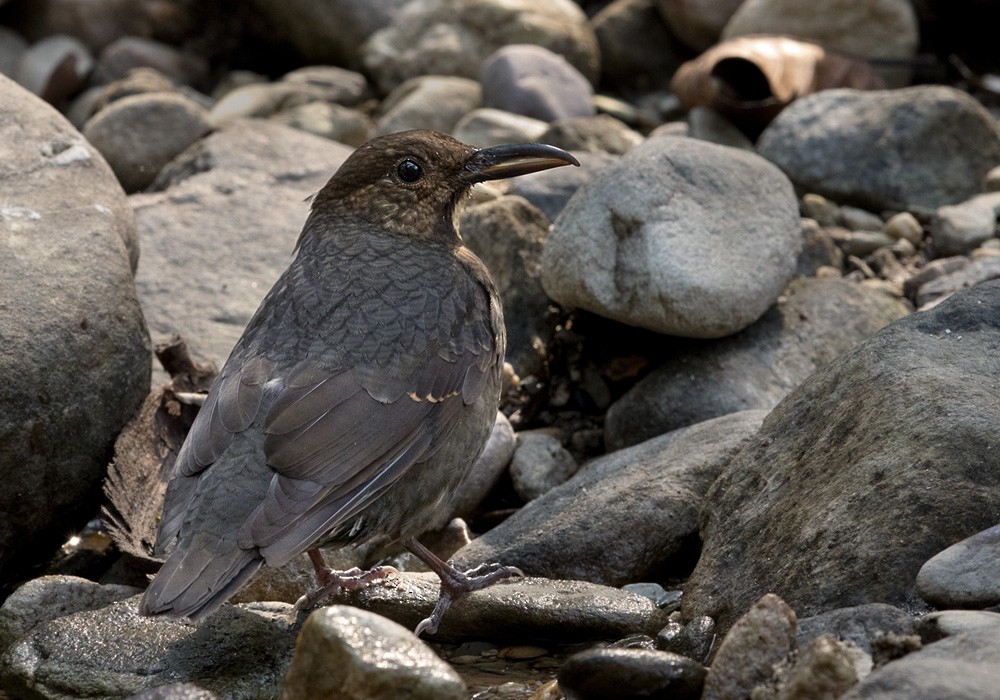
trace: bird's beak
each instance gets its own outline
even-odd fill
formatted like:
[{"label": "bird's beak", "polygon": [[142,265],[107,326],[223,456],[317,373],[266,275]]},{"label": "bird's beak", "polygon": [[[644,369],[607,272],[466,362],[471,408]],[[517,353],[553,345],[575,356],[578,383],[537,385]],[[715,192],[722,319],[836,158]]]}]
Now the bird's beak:
[{"label": "bird's beak", "polygon": [[473,152],[466,162],[462,172],[462,179],[471,184],[485,181],[512,177],[567,165],[580,166],[579,161],[571,154],[561,149],[547,145],[534,143],[503,145],[480,149]]}]

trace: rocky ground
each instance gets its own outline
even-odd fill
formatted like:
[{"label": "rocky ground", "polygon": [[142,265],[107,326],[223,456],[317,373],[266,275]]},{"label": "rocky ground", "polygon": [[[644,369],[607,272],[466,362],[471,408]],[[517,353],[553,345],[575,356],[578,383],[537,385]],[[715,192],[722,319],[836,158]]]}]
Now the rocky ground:
[{"label": "rocky ground", "polygon": [[[452,698],[560,700],[611,698],[988,698],[1000,684],[1000,126],[1000,81],[991,11],[926,0],[828,2],[805,15],[790,1],[304,0],[0,0],[0,469],[0,698]],[[149,554],[166,473],[209,381],[290,256],[313,195],[354,148],[378,133],[433,128],[477,146],[540,140],[572,151],[583,164],[477,188],[458,216],[464,240],[488,264],[503,294],[509,339],[506,391],[491,442],[453,503],[453,519],[425,541],[463,565],[502,560],[528,574],[456,602],[435,637],[417,640],[410,631],[435,603],[437,578],[395,550],[331,552],[342,568],[388,560],[401,574],[306,616],[291,605],[312,582],[308,560],[263,572],[221,610],[198,624],[140,617],[135,602],[158,563]]]}]

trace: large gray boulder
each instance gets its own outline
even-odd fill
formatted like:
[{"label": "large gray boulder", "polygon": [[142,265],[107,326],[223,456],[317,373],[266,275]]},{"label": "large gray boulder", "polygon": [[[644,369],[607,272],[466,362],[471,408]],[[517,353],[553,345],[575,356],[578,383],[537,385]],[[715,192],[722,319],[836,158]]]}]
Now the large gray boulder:
[{"label": "large gray boulder", "polygon": [[674,429],[733,412],[751,409],[770,409],[811,374],[892,321],[909,314],[909,304],[880,291],[841,279],[801,278],[793,281],[775,304],[762,318],[741,333],[719,340],[687,345],[639,382],[608,409],[605,424],[605,443],[613,450],[646,440]]},{"label": "large gray boulder", "polygon": [[269,121],[236,120],[194,145],[166,166],[148,192],[131,196],[143,247],[143,258],[135,280],[155,342],[163,342],[176,332],[188,341],[197,358],[222,365],[261,300],[290,262],[293,249],[310,207],[305,199],[320,189],[352,150],[346,146]]},{"label": "large gray boulder", "polygon": [[671,335],[716,339],[742,330],[765,313],[793,277],[802,243],[798,205],[791,183],[777,168],[753,153],[688,138],[656,137],[650,138],[598,172],[575,193],[555,221],[543,255],[541,281],[548,294],[562,305],[579,307],[620,322]]},{"label": "large gray boulder", "polygon": [[0,250],[0,476],[0,591],[45,556],[98,511],[101,483],[116,435],[141,402],[148,390],[151,358],[149,338],[136,295],[133,272],[138,256],[135,222],[119,183],[99,153],[52,107],[0,75]]},{"label": "large gray boulder", "polygon": [[765,592],[776,592],[802,616],[865,603],[882,602],[917,610],[923,606],[914,589],[918,571],[928,558],[955,542],[997,523],[1000,506],[1000,356],[1000,282],[988,282],[955,295],[933,308],[896,321],[804,382],[771,412],[757,435],[730,463],[708,493],[701,526],[704,551],[685,589],[682,609],[686,619],[709,614],[725,629]]},{"label": "large gray boulder", "polygon": [[801,99],[782,111],[758,139],[758,152],[779,166],[802,191],[818,193],[839,202],[857,204],[870,210],[930,208],[961,202],[978,193],[985,174],[1000,162],[1000,132],[992,115],[974,98],[953,88],[941,86],[919,86],[906,89],[868,92],[848,89],[826,90]]}]

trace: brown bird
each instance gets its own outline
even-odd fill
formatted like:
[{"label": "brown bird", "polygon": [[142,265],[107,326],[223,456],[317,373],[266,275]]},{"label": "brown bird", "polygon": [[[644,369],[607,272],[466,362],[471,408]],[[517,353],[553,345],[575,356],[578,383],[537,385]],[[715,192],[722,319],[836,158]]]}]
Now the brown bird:
[{"label": "brown bird", "polygon": [[181,450],[167,492],[156,548],[160,554],[174,546],[142,599],[141,612],[198,619],[219,607],[265,563],[277,567],[308,551],[321,587],[300,599],[298,607],[310,607],[333,591],[359,588],[394,571],[388,567],[335,573],[326,567],[317,546],[400,541],[441,577],[441,595],[433,614],[416,629],[433,633],[452,599],[521,572],[492,563],[464,573],[435,556],[415,538],[433,525],[484,446],[496,418],[506,334],[497,290],[484,264],[464,245],[454,225],[455,206],[474,183],[579,163],[570,153],[542,144],[505,145],[477,150],[440,133],[412,131],[375,138],[357,149],[315,197],[290,266],[263,300],[218,376]]}]

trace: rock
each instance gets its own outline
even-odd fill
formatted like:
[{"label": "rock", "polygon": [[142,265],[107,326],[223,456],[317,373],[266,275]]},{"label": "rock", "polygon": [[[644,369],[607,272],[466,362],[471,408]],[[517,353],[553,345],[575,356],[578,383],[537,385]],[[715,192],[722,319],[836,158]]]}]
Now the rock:
[{"label": "rock", "polygon": [[597,115],[590,117],[564,118],[555,122],[539,137],[542,142],[572,151],[586,151],[595,153],[622,154],[643,142],[643,137],[620,121],[608,115]]},{"label": "rock", "polygon": [[[577,642],[616,639],[638,633],[653,635],[667,623],[668,615],[647,598],[612,588],[581,581],[565,581],[536,578],[512,579],[462,597],[451,606],[442,621],[439,633],[442,638],[481,637],[487,629],[491,638],[544,641]],[[380,614],[412,629],[431,612],[439,597],[440,582],[435,573],[402,573],[390,584],[370,586],[362,590],[332,597],[331,603],[346,603]]]},{"label": "rock", "polygon": [[296,106],[280,112],[273,117],[273,121],[319,136],[351,146],[357,147],[374,137],[377,133],[375,123],[365,114],[358,110],[327,102],[312,102]]},{"label": "rock", "polygon": [[11,18],[25,35],[34,40],[55,35],[69,35],[83,43],[89,51],[98,52],[123,35],[149,36],[154,27],[153,18],[146,3],[137,3],[130,0],[39,0],[32,3],[31,12],[23,12]]},{"label": "rock", "polygon": [[983,180],[983,188],[984,192],[996,192],[1000,191],[1000,165],[998,165],[988,171]]},{"label": "rock", "polygon": [[664,76],[672,75],[686,59],[687,51],[671,33],[656,8],[655,0],[616,0],[603,7],[590,21],[599,45],[601,60],[601,77],[603,82],[631,92],[646,92],[661,86]]},{"label": "rock", "polygon": [[947,258],[939,258],[928,262],[904,283],[904,293],[908,298],[915,299],[920,288],[924,285],[934,280],[965,268],[970,264],[970,260],[964,256],[954,256]]},{"label": "rock", "polygon": [[695,700],[699,698],[706,671],[703,666],[690,658],[664,651],[623,648],[595,648],[571,656],[560,668],[557,676],[560,689],[568,700],[619,700],[637,698],[675,698],[679,700]]},{"label": "rock", "polygon": [[580,468],[571,453],[563,447],[558,439],[544,432],[532,431],[523,431],[517,434],[517,447],[510,464],[510,472],[515,492],[525,502],[531,501],[568,480]]},{"label": "rock", "polygon": [[[786,35],[820,44],[825,48],[871,59],[894,59],[900,64],[913,59],[919,44],[918,21],[912,5],[908,0],[874,0],[862,3],[845,0],[827,3],[820,8],[808,9],[792,0],[748,0],[742,3],[726,24],[722,34],[722,39],[759,34]],[[909,84],[911,70],[887,63],[881,72],[891,87],[903,87]]]},{"label": "rock", "polygon": [[883,230],[893,238],[899,240],[907,240],[915,246],[919,246],[923,240],[923,228],[916,218],[909,212],[902,212],[894,215],[885,222]]},{"label": "rock", "polygon": [[128,700],[218,700],[219,696],[193,683],[173,683],[145,690],[129,697]]},{"label": "rock", "polygon": [[766,681],[771,677],[773,666],[783,661],[795,648],[796,614],[786,603],[774,594],[766,594],[735,622],[720,644],[706,678],[701,700],[717,700],[749,697],[754,687]]},{"label": "rock", "polygon": [[479,108],[471,111],[461,118],[452,131],[453,136],[460,141],[480,148],[511,143],[537,142],[548,126],[545,122],[525,116],[488,108]]},{"label": "rock", "polygon": [[392,91],[381,104],[383,114],[377,121],[378,133],[384,134],[411,129],[428,129],[450,133],[461,118],[471,111],[481,106],[482,92],[479,84],[473,80],[458,77],[429,75],[413,78],[405,82]]},{"label": "rock", "polygon": [[860,208],[845,205],[836,209],[836,222],[840,225],[852,231],[881,231],[883,228],[883,221],[878,215]]},{"label": "rock", "polygon": [[124,697],[158,686],[187,681],[227,698],[279,697],[281,678],[292,657],[296,632],[288,627],[292,616],[290,605],[227,606],[198,624],[139,616],[137,612],[138,596],[101,607],[79,611],[38,624],[9,648],[0,661],[0,685],[15,697]]},{"label": "rock", "polygon": [[803,196],[801,204],[802,215],[814,219],[820,226],[827,227],[832,227],[837,225],[837,218],[838,208],[836,204],[821,195],[813,193],[808,193]]},{"label": "rock", "polygon": [[924,645],[928,645],[946,637],[967,634],[987,630],[995,630],[1000,629],[1000,613],[987,611],[971,610],[945,610],[929,613],[918,618],[914,624],[915,631],[919,634]]},{"label": "rock", "polygon": [[931,225],[931,236],[936,254],[941,257],[953,255],[966,254],[980,244],[993,237],[996,231],[996,215],[992,207],[980,200],[974,198],[957,205],[942,206],[938,209]]},{"label": "rock", "polygon": [[477,79],[482,60],[503,46],[528,43],[542,46],[562,56],[592,83],[597,81],[599,60],[597,42],[582,10],[571,0],[553,0],[540,4],[532,0],[415,0],[396,13],[389,26],[373,34],[361,49],[364,66],[383,93],[387,93],[406,80],[421,75],[450,75]]},{"label": "rock", "polygon": [[952,88],[940,86],[920,86],[900,90],[884,91],[828,90],[799,99],[780,113],[761,135],[757,145],[759,153],[779,166],[802,190],[820,193],[838,202],[855,204],[874,211],[887,209],[908,210],[915,206],[930,208],[961,202],[978,192],[983,175],[1000,160],[1000,132],[988,112],[970,96]]},{"label": "rock", "polygon": [[810,377],[773,410],[758,433],[729,464],[708,493],[701,523],[702,555],[685,588],[682,610],[686,618],[709,614],[724,630],[765,591],[781,595],[803,616],[869,602],[883,602],[914,610],[922,608],[914,587],[917,572],[928,558],[957,540],[996,523],[993,514],[1000,504],[995,453],[1000,447],[994,425],[1000,418],[1000,358],[992,350],[1000,340],[1000,282],[989,282],[955,295],[933,309],[896,321]]},{"label": "rock", "polygon": [[83,526],[99,509],[101,484],[116,435],[140,405],[149,388],[151,354],[148,334],[132,278],[138,256],[135,222],[124,195],[105,161],[59,113],[14,83],[0,75],[0,104],[6,117],[0,121],[0,181],[4,182],[0,213],[0,295],[5,309],[0,320],[0,383],[0,471],[4,476],[0,501],[0,598],[9,584],[24,577],[30,566],[48,558],[68,534]]},{"label": "rock", "polygon": [[187,339],[197,360],[211,360],[221,367],[263,296],[285,268],[309,210],[303,199],[319,190],[350,152],[345,146],[277,124],[258,120],[238,120],[198,142],[162,170],[150,193],[131,196],[145,255],[135,280],[155,342],[162,342],[176,333]]},{"label": "rock", "polygon": [[366,78],[361,73],[330,65],[313,65],[302,67],[287,73],[282,77],[281,82],[292,85],[300,85],[319,90],[326,101],[350,107],[356,107],[373,97]]},{"label": "rock", "polygon": [[187,97],[176,93],[158,92],[125,97],[114,102],[91,118],[84,127],[83,134],[104,156],[127,192],[139,191],[151,184],[162,167],[208,132],[211,128],[206,111]]},{"label": "rock", "polygon": [[880,230],[874,231],[853,231],[842,228],[832,228],[828,230],[832,238],[846,255],[861,258],[867,257],[880,248],[892,246],[896,241],[892,237]]},{"label": "rock", "polygon": [[719,41],[723,29],[733,14],[744,0],[656,0],[657,7],[671,31],[690,48],[696,51],[704,51]]},{"label": "rock", "polygon": [[822,228],[812,219],[803,218],[801,224],[801,230],[803,238],[803,246],[797,261],[796,276],[801,277],[814,277],[818,275],[821,268],[833,269],[839,272],[843,268],[844,258],[844,253],[834,240],[829,229]]},{"label": "rock", "polygon": [[6,26],[0,26],[0,74],[16,80],[18,67],[24,54],[28,50],[29,44],[20,34]]},{"label": "rock", "polygon": [[1000,628],[994,628],[947,638],[929,645],[876,669],[849,692],[841,696],[841,700],[935,700],[941,698],[973,700],[995,696],[1000,679],[1000,671],[994,661],[1000,653]]},{"label": "rock", "polygon": [[683,655],[704,663],[708,662],[711,652],[715,648],[717,641],[715,630],[715,621],[708,617],[702,616],[693,619],[684,625],[678,622],[672,622],[665,627],[656,635],[656,645],[659,649]]},{"label": "rock", "polygon": [[469,567],[487,560],[518,566],[528,574],[617,585],[652,580],[681,567],[695,537],[704,492],[745,441],[754,433],[766,413],[751,411],[722,417],[670,433],[636,446],[600,457],[583,465],[573,478],[540,496],[458,552],[454,559]]},{"label": "rock", "polygon": [[993,526],[953,545],[929,559],[919,570],[916,581],[917,591],[921,598],[937,608],[979,608],[1000,605],[1000,526]]},{"label": "rock", "polygon": [[830,635],[837,639],[851,643],[864,652],[870,654],[872,647],[872,640],[879,632],[887,632],[903,636],[913,634],[914,628],[913,617],[897,607],[880,603],[871,603],[852,607],[836,609],[813,616],[799,619],[797,629],[797,646],[803,648],[822,635]]},{"label": "rock", "polygon": [[484,60],[480,70],[479,81],[482,85],[484,106],[530,117],[547,122],[573,117],[586,117],[594,114],[593,90],[588,80],[563,57],[541,46],[529,44],[515,44],[502,47]]},{"label": "rock", "polygon": [[395,699],[403,696],[417,700],[461,700],[469,696],[465,684],[453,669],[436,655],[433,650],[400,625],[370,612],[340,605],[313,611],[303,625],[296,644],[295,655],[287,674],[282,695],[283,700],[311,700],[315,698],[334,698],[364,700]]},{"label": "rock", "polygon": [[716,111],[705,107],[695,106],[688,113],[688,136],[717,144],[750,151],[754,150],[753,144],[748,137],[723,115]]},{"label": "rock", "polygon": [[[580,152],[576,154],[581,164],[581,168],[558,168],[531,174],[514,179],[510,184],[509,194],[522,197],[541,210],[550,221],[554,221],[572,196],[583,184],[589,181],[604,167],[616,161],[618,157],[603,153],[594,153]],[[541,140],[541,135],[534,140]]]},{"label": "rock", "polygon": [[497,417],[492,433],[482,453],[453,496],[452,505],[452,514],[457,517],[468,518],[492,490],[497,482],[506,471],[516,447],[516,439],[514,431],[509,421],[503,413],[498,411]]},{"label": "rock", "polygon": [[225,94],[211,107],[210,118],[214,126],[221,127],[236,119],[252,117],[269,117],[282,111],[295,107],[327,100],[328,91],[306,83],[295,81],[279,81],[274,83],[256,82],[236,87]]},{"label": "rock", "polygon": [[57,35],[47,37],[29,47],[22,55],[13,76],[19,84],[48,102],[56,105],[80,91],[84,85],[94,65],[93,57],[82,43],[72,37]]},{"label": "rock", "polygon": [[993,257],[988,257],[963,265],[959,269],[935,277],[929,281],[919,285],[915,294],[916,303],[918,308],[924,308],[932,304],[939,303],[954,293],[1000,277],[1000,259]]},{"label": "rock", "polygon": [[[542,282],[549,295],[560,304],[579,307],[618,321],[666,334],[704,338],[721,337],[741,330],[763,315],[792,277],[801,243],[797,201],[790,184],[779,171],[753,154],[691,139],[664,137],[644,141],[577,190],[556,221],[543,255]],[[662,193],[671,193],[666,204]]]},{"label": "rock", "polygon": [[467,246],[484,261],[498,286],[503,304],[507,335],[507,359],[520,375],[537,374],[542,368],[544,350],[552,337],[552,327],[546,320],[550,302],[539,279],[543,247],[549,234],[549,222],[543,213],[522,198],[508,196],[469,207],[460,214],[459,227]]},{"label": "rock", "polygon": [[107,46],[101,53],[94,71],[94,81],[98,83],[107,83],[124,78],[131,70],[141,67],[151,67],[182,85],[190,85],[197,88],[206,84],[209,73],[209,67],[206,59],[198,55],[180,50],[171,45],[150,39],[131,36],[123,36]]},{"label": "rock", "polygon": [[810,375],[891,322],[910,313],[906,302],[842,279],[800,278],[793,281],[769,312],[741,333],[716,341],[693,344],[679,349],[672,357],[641,380],[608,409],[605,424],[605,440],[610,450],[620,449],[674,429],[733,412],[750,409],[770,409]]},{"label": "rock", "polygon": [[791,667],[779,681],[775,700],[796,700],[803,698],[818,700],[836,700],[856,684],[860,675],[857,664],[870,666],[870,659],[856,648],[832,636],[822,635],[812,641],[799,651]]},{"label": "rock", "polygon": [[0,658],[21,638],[40,624],[80,611],[97,609],[134,596],[142,591],[131,586],[113,585],[101,585],[83,578],[71,576],[46,576],[30,580],[19,587],[5,600],[0,612]]},{"label": "rock", "polygon": [[365,40],[375,32],[388,26],[394,15],[406,4],[406,0],[339,0],[333,3],[323,0],[254,0],[252,1],[266,19],[270,30],[288,40],[308,63],[341,65],[360,69],[359,53]]}]

